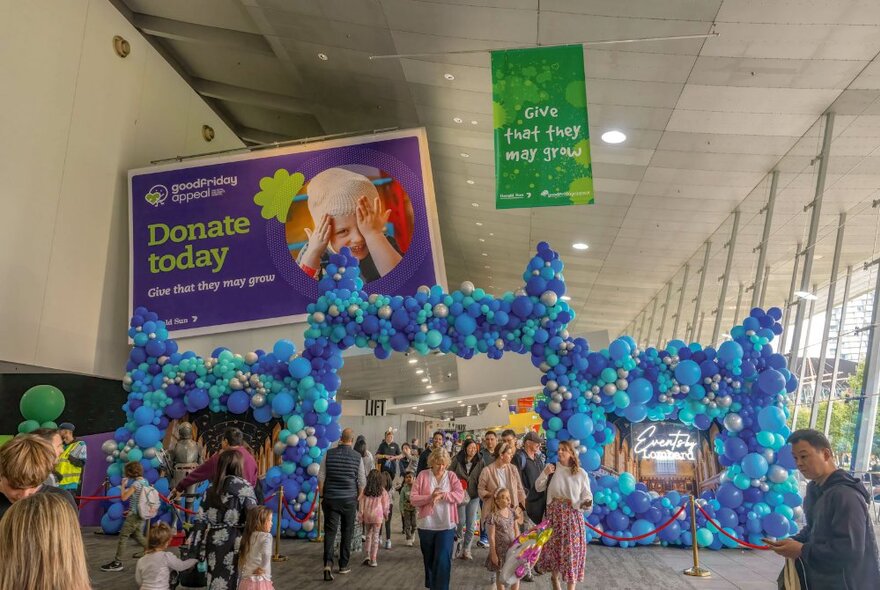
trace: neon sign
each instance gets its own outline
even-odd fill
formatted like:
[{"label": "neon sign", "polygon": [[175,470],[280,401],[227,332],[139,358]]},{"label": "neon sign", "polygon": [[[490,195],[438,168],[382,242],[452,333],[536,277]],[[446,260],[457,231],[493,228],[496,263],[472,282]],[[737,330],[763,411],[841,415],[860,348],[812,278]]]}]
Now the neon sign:
[{"label": "neon sign", "polygon": [[664,428],[658,434],[658,426],[652,424],[641,431],[635,441],[633,451],[640,459],[673,460],[677,461],[682,460],[691,461],[695,459],[694,450],[697,444],[690,434],[678,428]]}]

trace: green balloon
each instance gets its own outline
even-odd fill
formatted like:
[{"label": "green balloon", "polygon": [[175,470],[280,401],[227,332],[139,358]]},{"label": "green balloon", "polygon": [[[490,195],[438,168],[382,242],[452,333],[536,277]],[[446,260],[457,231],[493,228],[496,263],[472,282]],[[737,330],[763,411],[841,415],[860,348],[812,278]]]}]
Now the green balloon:
[{"label": "green balloon", "polygon": [[40,428],[40,424],[34,420],[25,420],[19,424],[18,429],[19,434],[26,434]]},{"label": "green balloon", "polygon": [[65,407],[65,399],[63,393],[56,387],[49,385],[38,385],[26,390],[20,401],[20,412],[26,419],[42,423],[56,420],[62,413]]},{"label": "green balloon", "polygon": [[50,429],[58,429],[58,426],[56,422],[52,421],[48,421],[41,424],[41,428]]}]

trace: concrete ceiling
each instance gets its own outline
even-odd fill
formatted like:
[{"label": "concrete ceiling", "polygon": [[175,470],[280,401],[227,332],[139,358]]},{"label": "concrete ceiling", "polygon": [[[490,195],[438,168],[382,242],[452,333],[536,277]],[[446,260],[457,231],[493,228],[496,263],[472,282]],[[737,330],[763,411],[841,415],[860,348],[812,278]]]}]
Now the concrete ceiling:
[{"label": "concrete ceiling", "polygon": [[[572,332],[606,329],[613,334],[637,330],[642,317],[658,306],[652,333],[643,328],[643,341],[682,337],[691,318],[706,241],[711,241],[704,301],[703,342],[711,336],[734,210],[742,211],[728,293],[722,308],[722,332],[732,327],[739,284],[747,288],[753,283],[772,168],[780,171],[778,195],[766,260],[771,268],[765,303],[781,306],[787,298],[797,243],[806,239],[817,169],[826,110],[836,113],[813,275],[820,286],[828,284],[839,213],[849,212],[841,269],[877,257],[879,210],[872,206],[880,185],[880,4],[873,0],[782,0],[771,3],[760,0],[437,0],[114,0],[120,9],[166,56],[245,141],[257,142],[381,128],[426,126],[429,139],[449,285],[471,280],[495,293],[518,287],[523,267],[539,241],[547,240],[562,253],[576,318]],[[489,53],[451,54],[443,52],[622,39],[715,33],[717,37],[585,47],[585,56],[596,202],[592,207],[495,211]],[[691,265],[678,332],[671,334],[686,263]],[[605,145],[598,137],[608,129],[622,129],[629,138],[621,145]],[[418,58],[369,60],[370,55],[435,53]],[[659,330],[668,287],[673,289],[663,335]],[[863,272],[854,291],[870,288],[872,278]],[[590,244],[584,253],[570,248],[576,240]]]}]

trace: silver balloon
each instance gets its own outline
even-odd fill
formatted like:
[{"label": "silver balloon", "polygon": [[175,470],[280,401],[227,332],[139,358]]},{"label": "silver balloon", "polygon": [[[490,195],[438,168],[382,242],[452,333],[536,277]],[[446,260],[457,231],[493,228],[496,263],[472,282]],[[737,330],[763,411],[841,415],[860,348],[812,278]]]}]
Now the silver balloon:
[{"label": "silver balloon", "polygon": [[572,399],[573,394],[569,391],[565,391],[562,395],[564,400],[568,400]]},{"label": "silver balloon", "polygon": [[541,294],[540,301],[546,306],[551,307],[557,304],[558,298],[557,294],[553,291],[548,290]]},{"label": "silver balloon", "polygon": [[311,532],[314,528],[315,524],[314,520],[308,520],[302,523],[302,530],[306,532]]},{"label": "silver balloon", "polygon": [[549,372],[551,368],[549,364],[545,362],[543,362],[539,365],[538,369],[545,373]]},{"label": "silver balloon", "polygon": [[127,452],[123,452],[119,453],[118,451],[113,454],[118,457],[120,461],[125,462],[129,461],[128,460],[128,454]]},{"label": "silver balloon", "polygon": [[[304,429],[307,436],[313,436],[315,433],[315,428],[311,426],[308,426]],[[314,443],[309,442],[309,446],[314,446]]]},{"label": "silver balloon", "polygon": [[618,377],[624,379],[628,378],[629,371],[626,370],[622,368],[618,368],[617,371]]},{"label": "silver balloon", "polygon": [[237,379],[233,379],[229,381],[229,385],[230,389],[235,390],[241,390],[243,387],[242,383],[238,380]]},{"label": "silver balloon", "polygon": [[355,304],[351,304],[347,309],[347,312],[349,316],[355,316],[359,310],[359,306]]},{"label": "silver balloon", "polygon": [[765,493],[769,491],[770,489],[769,485],[767,484],[768,483],[762,482],[759,487],[760,490]]},{"label": "silver balloon", "polygon": [[449,310],[447,306],[443,303],[439,303],[433,306],[433,316],[440,318],[445,318],[449,315]]},{"label": "silver balloon", "polygon": [[317,442],[317,438],[313,435],[311,435],[307,437],[307,443],[309,447],[311,447],[316,446]]},{"label": "silver balloon", "polygon": [[276,455],[281,455],[285,452],[286,448],[286,446],[283,442],[279,441],[274,444],[273,449],[273,453]]},{"label": "silver balloon", "polygon": [[725,408],[729,407],[732,403],[732,398],[728,395],[717,398],[717,403],[719,408]]},{"label": "silver balloon", "polygon": [[427,295],[430,294],[430,287],[426,286],[427,285],[422,285],[417,288],[417,293],[423,294]]},{"label": "silver balloon", "polygon": [[558,402],[552,401],[548,403],[548,409],[554,414],[559,414],[561,411],[561,404]]},{"label": "silver balloon", "polygon": [[565,394],[568,390],[566,386],[559,386],[558,390],[560,394]]},{"label": "silver balloon", "polygon": [[583,445],[579,445],[581,446],[578,446],[578,451],[579,455],[581,455],[587,452],[587,447]]},{"label": "silver balloon", "polygon": [[593,386],[592,386],[591,390],[593,394],[597,394],[600,393],[600,389],[599,386],[595,385]]},{"label": "silver balloon", "polygon": [[793,511],[795,520],[800,520],[804,515],[803,507],[802,506],[798,506],[794,508],[793,507]]},{"label": "silver balloon", "polygon": [[249,352],[244,355],[244,359],[247,364],[251,365],[255,364],[258,360],[258,355],[254,352]]},{"label": "silver balloon", "polygon": [[464,295],[469,296],[473,294],[475,287],[473,283],[469,281],[466,281],[460,284],[460,290]]},{"label": "silver balloon", "polygon": [[743,421],[741,416],[737,413],[730,413],[725,416],[723,422],[725,427],[728,431],[735,432],[740,432],[743,428]]},{"label": "silver balloon", "polygon": [[381,319],[388,319],[392,316],[392,311],[391,307],[387,305],[382,305],[379,309],[377,313]]},{"label": "silver balloon", "polygon": [[521,296],[526,296],[527,294],[527,292],[522,288],[518,288],[514,293],[514,295],[518,297]]},{"label": "silver balloon", "polygon": [[332,277],[333,280],[335,281],[339,281],[342,279],[342,275],[339,273],[335,273]]},{"label": "silver balloon", "polygon": [[299,443],[299,437],[295,434],[290,434],[285,441],[287,445],[293,447],[298,445]]},{"label": "silver balloon", "polygon": [[335,305],[331,305],[328,309],[328,313],[331,317],[335,317],[339,316],[340,312],[337,306]]},{"label": "silver balloon", "polygon": [[680,388],[679,387],[681,393],[688,394],[690,391],[690,387],[686,385],[681,385]]},{"label": "silver balloon", "polygon": [[783,467],[779,465],[770,465],[767,475],[768,479],[773,483],[783,483],[788,480],[789,476],[788,471]]},{"label": "silver balloon", "polygon": [[265,395],[261,393],[255,393],[251,398],[251,406],[254,408],[258,408],[263,406],[266,402]]},{"label": "silver balloon", "polygon": [[561,394],[557,392],[552,392],[551,397],[552,401],[557,402],[561,402],[563,399],[562,394]]},{"label": "silver balloon", "polygon": [[320,464],[318,463],[312,463],[307,467],[307,471],[310,476],[316,476],[319,474],[320,468]]},{"label": "silver balloon", "polygon": [[[503,350],[504,346],[504,340],[500,338],[499,338],[495,340],[495,345],[496,349],[501,350]],[[422,326],[425,327],[427,326]]]},{"label": "silver balloon", "polygon": [[622,379],[618,379],[615,383],[616,387],[621,390],[626,390],[628,387],[628,382],[626,379],[620,378]]},{"label": "silver balloon", "polygon": [[662,403],[666,402],[667,398],[667,395],[663,394],[660,394],[658,397],[658,401]]},{"label": "silver balloon", "polygon": [[368,302],[371,304],[375,304],[378,300],[380,295],[376,294],[370,294],[368,297]]},{"label": "silver balloon", "polygon": [[558,387],[558,382],[554,380],[548,380],[545,387],[546,387],[548,391],[555,391]]},{"label": "silver balloon", "polygon": [[143,457],[150,459],[155,458],[157,453],[156,448],[152,447],[150,447],[143,451]]},{"label": "silver balloon", "polygon": [[112,453],[117,450],[117,443],[113,439],[103,442],[101,448],[103,453],[108,455]]},{"label": "silver balloon", "polygon": [[324,323],[326,319],[325,314],[322,312],[317,311],[312,314],[312,319],[317,323]]},{"label": "silver balloon", "polygon": [[617,391],[617,387],[613,384],[609,383],[604,386],[603,390],[605,394],[610,396],[614,395]]},{"label": "silver balloon", "polygon": [[106,461],[111,464],[115,462],[116,458],[112,455],[108,455],[106,458]]},{"label": "silver balloon", "polygon": [[751,479],[750,482],[751,487],[756,487],[754,488],[760,487],[761,483],[762,483],[760,479]]},{"label": "silver balloon", "polygon": [[297,497],[295,501],[297,503],[302,503],[306,501],[308,496],[304,493],[300,492]]},{"label": "silver balloon", "polygon": [[775,460],[775,453],[773,449],[768,448],[763,450],[761,454],[762,454],[767,462],[772,465]]}]

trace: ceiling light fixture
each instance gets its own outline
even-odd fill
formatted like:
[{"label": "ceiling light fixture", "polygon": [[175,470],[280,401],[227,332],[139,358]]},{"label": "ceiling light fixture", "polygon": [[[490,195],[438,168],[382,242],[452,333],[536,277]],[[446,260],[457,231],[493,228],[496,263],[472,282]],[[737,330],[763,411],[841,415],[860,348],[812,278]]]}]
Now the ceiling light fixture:
[{"label": "ceiling light fixture", "polygon": [[317,55],[319,59],[323,61],[327,61],[328,60],[328,56],[325,53],[319,52]]},{"label": "ceiling light fixture", "polygon": [[469,158],[470,156],[470,154],[469,153],[461,152],[460,155],[463,158]]},{"label": "ceiling light fixture", "polygon": [[426,383],[430,380],[427,378],[423,378],[422,377],[421,382]]},{"label": "ceiling light fixture", "polygon": [[454,117],[453,120],[456,124],[460,124],[464,121],[459,117]]},{"label": "ceiling light fixture", "polygon": [[455,78],[455,76],[453,74],[449,73],[444,73],[444,78],[449,81],[453,81]]},{"label": "ceiling light fixture", "polygon": [[417,406],[414,406],[410,409],[417,409]]},{"label": "ceiling light fixture", "polygon": [[483,223],[481,222],[475,222],[476,225],[480,227],[484,226],[483,225]]},{"label": "ceiling light fixture", "polygon": [[490,237],[494,237],[494,233],[490,232],[489,235]]},{"label": "ceiling light fixture", "polygon": [[482,243],[483,242],[485,242],[485,239],[483,238],[478,238],[478,241]]},{"label": "ceiling light fixture", "polygon": [[564,301],[570,301],[571,299],[571,297],[566,295],[564,295],[560,298]]},{"label": "ceiling light fixture", "polygon": [[471,120],[471,124],[474,125],[478,125],[478,121],[476,120]]},{"label": "ceiling light fixture", "polygon": [[619,144],[625,141],[627,137],[624,133],[618,130],[609,130],[601,135],[601,139],[606,143],[611,144]]},{"label": "ceiling light fixture", "polygon": [[413,358],[414,359],[409,359],[408,363],[411,364],[415,364],[419,361],[417,359]]},{"label": "ceiling light fixture", "polygon": [[492,268],[488,265],[484,265],[484,269],[489,269]]},{"label": "ceiling light fixture", "polygon": [[424,409],[419,409],[419,412],[424,412]]},{"label": "ceiling light fixture", "polygon": [[419,369],[414,372],[419,375],[420,375],[424,373],[424,369]]},{"label": "ceiling light fixture", "polygon": [[586,250],[589,248],[588,244],[581,242],[577,242],[572,244],[572,247],[577,250]]},{"label": "ceiling light fixture", "polygon": [[472,202],[472,207],[475,207],[476,208],[480,206],[479,203],[475,202]]},{"label": "ceiling light fixture", "polygon": [[475,183],[475,181],[471,179],[467,179],[466,182],[466,183],[470,185],[474,185]]},{"label": "ceiling light fixture", "polygon": [[486,257],[489,255],[485,252],[482,252],[481,254],[482,256]]},{"label": "ceiling light fixture", "polygon": [[793,293],[798,298],[810,301],[819,299],[816,295],[808,292],[802,291],[797,291]]}]

